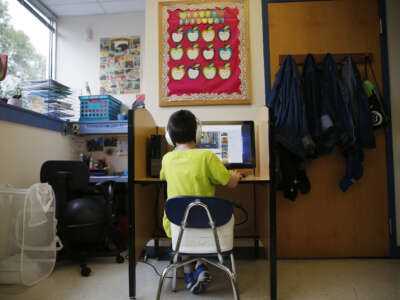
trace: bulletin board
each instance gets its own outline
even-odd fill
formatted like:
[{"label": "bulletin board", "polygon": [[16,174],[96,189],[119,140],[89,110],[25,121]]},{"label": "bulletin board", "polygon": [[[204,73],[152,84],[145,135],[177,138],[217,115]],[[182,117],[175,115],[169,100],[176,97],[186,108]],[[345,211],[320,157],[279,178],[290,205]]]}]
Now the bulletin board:
[{"label": "bulletin board", "polygon": [[249,56],[248,5],[247,0],[193,0],[195,1],[165,2],[159,2],[159,80],[160,106],[205,105],[226,104],[251,104]]}]

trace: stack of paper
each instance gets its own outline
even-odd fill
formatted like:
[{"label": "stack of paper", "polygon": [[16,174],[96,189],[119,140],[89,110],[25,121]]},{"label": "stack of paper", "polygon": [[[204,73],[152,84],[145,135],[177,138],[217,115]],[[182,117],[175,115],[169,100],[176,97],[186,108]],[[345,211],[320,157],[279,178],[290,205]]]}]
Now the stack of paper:
[{"label": "stack of paper", "polygon": [[65,120],[68,119],[72,121],[76,119],[79,112],[79,103],[76,97],[74,97],[70,88],[54,80],[42,80],[40,81],[27,81],[23,83],[22,87],[24,102],[28,109],[50,116]]}]

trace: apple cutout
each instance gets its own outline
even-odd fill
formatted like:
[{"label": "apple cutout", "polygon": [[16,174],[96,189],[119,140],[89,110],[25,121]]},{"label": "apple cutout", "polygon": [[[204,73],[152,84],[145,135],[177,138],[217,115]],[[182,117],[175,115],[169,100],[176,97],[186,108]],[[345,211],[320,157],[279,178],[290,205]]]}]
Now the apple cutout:
[{"label": "apple cutout", "polygon": [[219,47],[218,54],[221,60],[226,61],[230,60],[232,57],[233,52],[231,46],[228,44],[224,46],[226,47],[220,48]]},{"label": "apple cutout", "polygon": [[187,77],[192,80],[196,80],[200,75],[200,64],[198,63],[194,65],[188,67],[187,72]]},{"label": "apple cutout", "polygon": [[184,65],[182,64],[176,67],[173,67],[171,71],[171,75],[172,79],[177,81],[182,80],[185,74],[185,72]]},{"label": "apple cutout", "polygon": [[172,60],[176,61],[182,59],[184,52],[181,44],[180,44],[175,47],[176,48],[171,48],[170,53],[170,57],[171,55]]},{"label": "apple cutout", "polygon": [[171,37],[173,42],[177,43],[181,42],[184,36],[183,29],[183,27],[180,27],[178,28],[174,31],[172,33],[172,37]]},{"label": "apple cutout", "polygon": [[179,13],[179,15],[180,19],[186,19],[187,15],[187,12],[183,11]]},{"label": "apple cutout", "polygon": [[203,75],[207,80],[211,80],[215,78],[217,73],[217,70],[214,63],[210,63],[209,65],[204,67],[202,70]]},{"label": "apple cutout", "polygon": [[199,15],[202,19],[205,15],[205,11],[199,11]]},{"label": "apple cutout", "polygon": [[224,80],[228,80],[231,76],[231,72],[230,63],[228,63],[218,68],[218,74],[220,78]]},{"label": "apple cutout", "polygon": [[187,47],[186,53],[187,57],[191,60],[193,60],[197,59],[200,53],[199,46],[198,44],[195,44],[188,48]]},{"label": "apple cutout", "polygon": [[231,26],[227,25],[225,26],[219,30],[218,31],[218,37],[220,40],[220,41],[224,42],[228,41],[231,37],[231,32],[230,27]]},{"label": "apple cutout", "polygon": [[215,51],[214,46],[213,44],[209,44],[206,48],[203,48],[202,53],[203,58],[206,60],[211,60],[213,59],[215,55]]},{"label": "apple cutout", "polygon": [[209,42],[213,41],[215,37],[215,32],[213,28],[213,26],[210,26],[206,29],[208,30],[203,30],[202,33],[202,38],[205,40],[203,41]]},{"label": "apple cutout", "polygon": [[187,35],[187,39],[188,41],[193,43],[198,41],[200,37],[200,31],[199,31],[197,26],[193,27],[191,28],[193,29],[189,29],[186,34]]}]

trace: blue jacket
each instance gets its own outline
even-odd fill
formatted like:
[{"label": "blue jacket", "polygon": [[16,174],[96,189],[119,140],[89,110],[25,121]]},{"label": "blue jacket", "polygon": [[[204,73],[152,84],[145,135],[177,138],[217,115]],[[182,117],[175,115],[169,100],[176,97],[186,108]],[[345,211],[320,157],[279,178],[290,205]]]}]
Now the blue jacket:
[{"label": "blue jacket", "polygon": [[342,82],[335,62],[331,54],[327,54],[324,58],[322,65],[323,69],[321,79],[321,97],[322,101],[321,106],[321,116],[327,115],[333,124],[331,129],[327,131],[323,138],[323,142],[328,149],[333,148],[336,144],[345,147],[349,147],[355,144],[355,129],[349,107],[349,96]]},{"label": "blue jacket", "polygon": [[359,71],[353,62],[351,56],[346,56],[341,71],[341,77],[344,85],[348,92],[349,98],[349,106],[354,124],[355,130],[355,144],[361,148],[375,148],[375,137],[372,124],[371,115],[368,103],[368,98],[365,92]]},{"label": "blue jacket", "polygon": [[322,134],[321,119],[321,98],[319,76],[316,64],[312,54],[307,55],[303,70],[302,76],[304,93],[304,100],[308,124],[308,128],[312,138],[316,143],[319,141]]},{"label": "blue jacket", "polygon": [[306,114],[303,97],[302,83],[298,72],[296,63],[289,54],[277,74],[271,94],[267,101],[267,106],[273,109],[274,115],[275,135],[275,139],[287,149],[299,157],[304,158],[310,153],[314,151],[315,145],[312,140],[309,133]]}]

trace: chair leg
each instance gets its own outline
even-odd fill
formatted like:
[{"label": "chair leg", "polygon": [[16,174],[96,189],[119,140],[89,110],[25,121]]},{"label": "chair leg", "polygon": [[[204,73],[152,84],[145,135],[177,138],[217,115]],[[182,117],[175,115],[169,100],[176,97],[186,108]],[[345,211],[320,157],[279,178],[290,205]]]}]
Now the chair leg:
[{"label": "chair leg", "polygon": [[230,275],[234,296],[234,299],[236,300],[240,300],[239,291],[238,293],[238,288],[237,284],[236,279],[235,279],[233,274]]},{"label": "chair leg", "polygon": [[234,257],[232,252],[230,255],[231,263],[232,271],[235,275],[235,279],[236,277],[236,270]]},{"label": "chair leg", "polygon": [[[240,300],[239,292],[237,284],[236,277],[235,273],[228,268],[228,267],[223,264],[219,263],[216,263],[212,261],[202,258],[201,260],[210,264],[224,271],[229,276],[232,286],[234,297],[235,300]],[[233,263],[233,267],[234,265],[234,260],[232,260],[233,256],[231,256],[231,259]]]},{"label": "chair leg", "polygon": [[177,274],[177,270],[176,268],[171,272],[173,272],[172,279],[172,291],[175,292],[176,292],[176,284]]},{"label": "chair leg", "polygon": [[165,269],[164,270],[159,280],[158,291],[157,290],[157,295],[156,299],[159,300],[160,298],[163,285],[164,280],[166,276],[169,272],[172,269],[176,267],[174,265],[170,265]]}]

